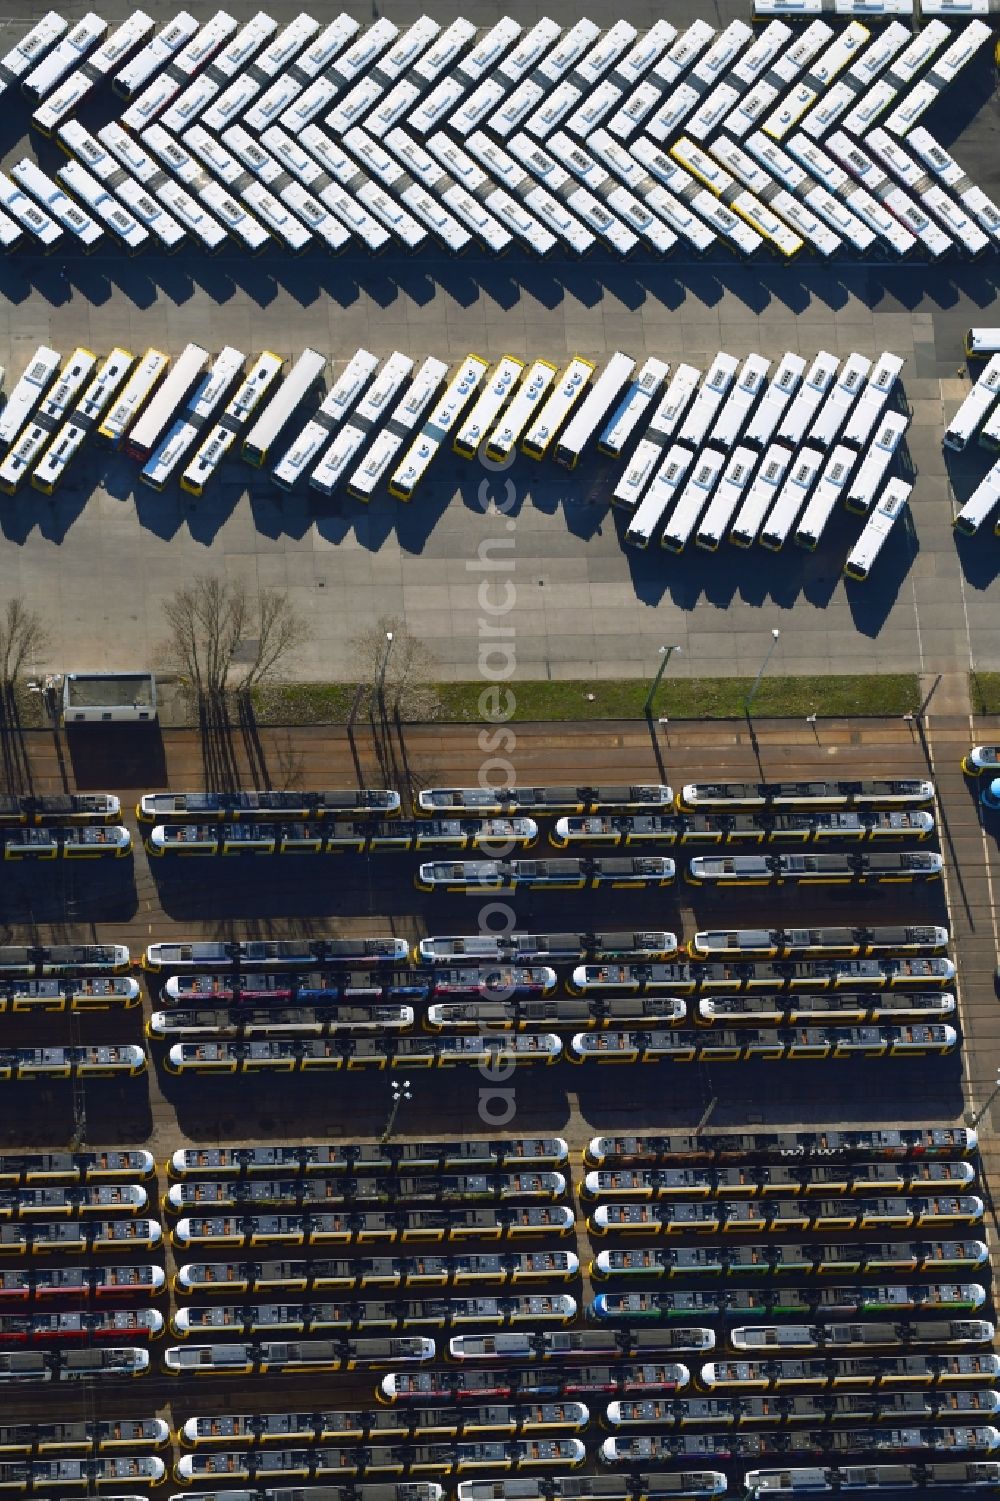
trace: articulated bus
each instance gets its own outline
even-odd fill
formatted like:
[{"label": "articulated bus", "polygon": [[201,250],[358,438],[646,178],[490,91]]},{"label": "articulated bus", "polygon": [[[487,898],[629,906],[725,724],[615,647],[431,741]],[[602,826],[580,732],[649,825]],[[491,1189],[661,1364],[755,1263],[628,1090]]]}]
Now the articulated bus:
[{"label": "articulated bus", "polygon": [[[406,940],[389,937],[338,938],[337,939],[215,942],[207,941],[154,943],[148,946],[142,958],[143,967],[150,971],[169,970],[173,972],[259,970],[296,970],[311,969],[317,965],[365,962],[375,964],[398,964],[409,959],[409,946]],[[5,973],[4,952],[32,954],[33,950],[4,950],[0,947],[0,974]]]},{"label": "articulated bus", "polygon": [[97,428],[97,433],[100,438],[116,447],[120,445],[127,430],[136,419],[148,400],[170,362],[170,357],[158,350],[151,348],[142,356],[117,399]]},{"label": "articulated bus", "polygon": [[130,1008],[139,1003],[139,983],[131,977],[117,976],[86,976],[75,979],[0,980],[0,1012],[33,1014],[48,1012],[104,1010]]},{"label": "articulated bus", "polygon": [[0,1153],[0,1183],[5,1187],[45,1184],[81,1184],[122,1181],[145,1181],[155,1176],[155,1160],[150,1152],[138,1149],[126,1150],[111,1149],[76,1152]]},{"label": "articulated bus", "polygon": [[581,859],[520,860],[504,861],[488,860],[426,862],[420,865],[414,880],[418,889],[428,891],[444,890],[454,892],[482,889],[546,888],[568,890],[605,886],[619,889],[661,887],[673,885],[675,877],[675,862],[660,855]]},{"label": "articulated bus", "polygon": [[[547,1365],[522,1370],[503,1366],[481,1369],[457,1366],[393,1372],[381,1378],[375,1393],[377,1401],[386,1406],[413,1405],[417,1411],[426,1410],[426,1403],[459,1403],[463,1409],[471,1402],[558,1400],[566,1398],[638,1395],[647,1396],[672,1395],[689,1387],[690,1370],[680,1363],[656,1361],[635,1365],[613,1357],[611,1363],[574,1366]],[[554,1490],[545,1494],[573,1496],[578,1493]],[[553,1486],[567,1486],[570,1481],[554,1481]],[[591,1484],[595,1477],[576,1484]]]},{"label": "articulated bus", "polygon": [[599,1205],[590,1212],[586,1225],[596,1237],[608,1234],[683,1235],[810,1233],[891,1231],[981,1226],[984,1208],[982,1199],[973,1195],[939,1196],[914,1198],[895,1196],[867,1199],[749,1199],[619,1202]]},{"label": "articulated bus", "polygon": [[763,814],[637,815],[633,816],[583,815],[558,819],[549,834],[550,845],[562,849],[577,845],[687,844],[710,845],[787,843],[791,844],[884,842],[913,838],[919,842],[932,836],[936,825],[930,812],[874,812]]},{"label": "articulated bus", "polygon": [[422,1002],[430,996],[431,980],[428,974],[379,962],[377,968],[360,970],[341,968],[331,971],[304,972],[297,963],[294,972],[257,973],[251,969],[246,975],[231,966],[221,974],[180,972],[171,976],[161,988],[160,999],[166,1005],[181,1004],[189,1008],[225,1006],[328,1006],[335,1002],[370,1004],[386,1001]]},{"label": "articulated bus", "polygon": [[770,997],[759,995],[722,996],[698,1002],[694,1020],[700,1024],[713,1025],[719,1022],[728,1026],[749,1022],[756,1025],[790,1026],[835,1023],[859,1024],[926,1023],[954,1017],[956,1013],[956,997],[950,993],[890,992],[871,995],[838,992],[809,996]]},{"label": "articulated bus", "polygon": [[420,940],[414,950],[414,962],[424,964],[482,963],[499,961],[564,963],[576,960],[624,960],[651,961],[672,959],[678,952],[678,939],[675,933],[661,932],[557,933],[540,935],[516,933],[501,935],[480,934],[430,937]]},{"label": "articulated bus", "polygon": [[[408,1142],[395,1141],[314,1145],[288,1144],[275,1147],[230,1147],[177,1149],[169,1161],[170,1178],[180,1180],[203,1175],[248,1177],[281,1175],[286,1178],[338,1173],[352,1176],[374,1172],[392,1173],[405,1171],[452,1172],[561,1168],[568,1162],[568,1146],[562,1137],[531,1137]],[[7,1159],[0,1156],[0,1170]]]},{"label": "articulated bus", "polygon": [[929,780],[900,778],[828,782],[743,783],[733,782],[685,784],[677,794],[676,802],[679,810],[685,812],[750,812],[771,810],[784,811],[841,810],[918,809],[930,807],[934,799],[934,784]]},{"label": "articulated bus", "polygon": [[400,810],[399,792],[387,789],[358,789],[274,791],[268,790],[222,792],[218,791],[143,794],[136,808],[136,817],[140,822],[153,823],[202,821],[216,819],[227,822],[239,822],[245,819],[258,823],[273,818],[285,821],[326,819],[348,815],[354,818],[393,818]]},{"label": "articulated bus", "polygon": [[456,371],[417,437],[390,478],[388,488],[390,494],[403,501],[409,501],[435,456],[454,429],[467,405],[487,375],[490,363],[478,355],[470,354]]},{"label": "articulated bus", "polygon": [[805,929],[740,929],[698,931],[687,945],[687,951],[693,959],[746,958],[769,958],[894,956],[905,954],[944,954],[951,940],[948,928],[926,923],[905,926],[864,926]]},{"label": "articulated bus", "polygon": [[513,397],[525,368],[524,361],[505,354],[497,364],[491,374],[489,382],[477,399],[453,441],[454,451],[466,458],[473,458],[489,433],[493,429],[502,410]]},{"label": "articulated bus", "polygon": [[905,1390],[945,1389],[945,1400],[949,1392],[959,1398],[964,1387],[994,1382],[1000,1374],[1000,1356],[988,1352],[932,1355],[833,1357],[786,1359],[729,1359],[703,1365],[697,1382],[704,1391],[816,1391],[854,1389],[869,1391],[898,1386]]},{"label": "articulated bus", "polygon": [[673,804],[673,790],[664,784],[607,784],[594,786],[481,787],[437,787],[424,789],[418,793],[415,811],[418,815],[458,817],[468,814],[479,816],[509,815],[513,813],[534,814],[637,813],[655,810],[669,811]]},{"label": "articulated bus", "polygon": [[936,1023],[911,1023],[903,1026],[839,1028],[827,1027],[721,1030],[711,1032],[605,1030],[576,1033],[568,1042],[565,1055],[568,1062],[576,1064],[591,1062],[609,1064],[715,1062],[911,1057],[948,1054],[956,1048],[959,1036],[952,1026]]},{"label": "articulated bus", "polygon": [[571,993],[585,995],[606,992],[648,993],[662,988],[679,995],[720,993],[847,990],[861,988],[874,990],[903,989],[913,986],[943,989],[955,978],[955,965],[945,957],[905,956],[855,959],[689,962],[682,960],[661,964],[586,964],[574,969],[566,987]]},{"label": "articulated bus", "polygon": [[163,1068],[173,1074],[198,1073],[223,1074],[273,1072],[359,1071],[364,1069],[473,1067],[496,1069],[503,1066],[553,1066],[563,1055],[563,1042],[553,1033],[502,1033],[480,1036],[459,1034],[427,1038],[417,1036],[314,1039],[285,1038],[277,1041],[195,1042],[174,1044],[167,1052]]},{"label": "articulated bus", "polygon": [[[202,373],[209,356],[207,351],[195,343],[189,343],[173,363],[139,418],[129,429],[124,439],[125,451],[133,458],[146,463],[172,421],[176,412]],[[119,405],[123,405],[129,393],[127,388]]]},{"label": "articulated bus", "polygon": [[140,474],[140,481],[161,492],[172,475],[196,441],[200,432],[209,422],[243,369],[246,357],[243,352],[231,346],[225,346],[199,381],[192,393],[151,453]]},{"label": "articulated bus", "polygon": [[705,855],[693,857],[688,863],[685,878],[690,884],[711,886],[717,889],[728,886],[769,886],[782,885],[912,883],[941,879],[944,858],[938,853],[921,851],[827,854],[749,855]]},{"label": "articulated bus", "polygon": [[[187,1263],[180,1266],[173,1281],[178,1297],[198,1293],[257,1293],[416,1289],[494,1285],[503,1286],[552,1281],[567,1283],[577,1278],[580,1260],[573,1251],[537,1251],[411,1255],[309,1260]],[[195,1435],[186,1423],[184,1431],[185,1442],[214,1441],[223,1435]],[[983,1264],[957,1260],[961,1246],[956,1242],[954,1268]],[[968,1257],[979,1242],[969,1242]],[[903,1270],[915,1269],[912,1259]]]},{"label": "articulated bus", "polygon": [[353,1339],[348,1338],[286,1342],[260,1341],[221,1344],[170,1346],[164,1353],[164,1367],[170,1373],[180,1376],[289,1375],[306,1375],[320,1372],[380,1370],[391,1364],[424,1365],[436,1357],[435,1341],[425,1336],[392,1336]]},{"label": "articulated bus", "polygon": [[974,1272],[988,1264],[989,1248],[980,1240],[891,1241],[874,1243],[792,1243],[726,1244],[691,1247],[664,1246],[630,1247],[599,1252],[589,1267],[591,1278],[601,1281],[619,1277],[657,1281],[676,1278],[719,1279],[795,1274],[836,1275],[939,1273],[943,1270]]},{"label": "articulated bus", "polygon": [[87,945],[17,946],[0,946],[0,979],[20,978],[74,977],[80,975],[107,975],[125,973],[131,968],[130,951],[125,945]]},{"label": "articulated bus", "polygon": [[103,363],[68,417],[58,429],[48,448],[35,466],[30,477],[32,487],[51,495],[59,485],[69,465],[87,437],[98,424],[107,408],[125,381],[134,363],[134,356],[127,350],[117,346]]},{"label": "articulated bus", "polygon": [[531,426],[525,433],[520,445],[523,453],[536,460],[543,458],[561,427],[581,397],[596,368],[592,361],[575,356],[556,379],[556,387],[548,397]]},{"label": "articulated bus", "polygon": [[945,1126],[896,1129],[868,1128],[845,1131],[724,1133],[673,1133],[661,1135],[594,1136],[583,1151],[585,1165],[598,1167],[684,1164],[743,1163],[749,1160],[820,1162],[875,1158],[892,1161],[914,1158],[949,1158],[973,1155],[978,1149],[978,1134],[970,1128]]},{"label": "articulated bus", "polygon": [[87,380],[97,363],[96,356],[86,348],[80,347],[67,359],[60,372],[57,380],[48,393],[35,416],[22,431],[0,466],[0,489],[9,494],[14,494],[42,451],[65,420],[72,402]]},{"label": "articulated bus", "polygon": [[265,350],[258,358],[224,410],[222,414],[185,469],[180,480],[180,489],[199,497],[209,481],[280,375],[283,364],[281,356]]},{"label": "articulated bus", "polygon": [[970,1189],[978,1174],[969,1161],[918,1161],[907,1164],[877,1161],[854,1164],[830,1165],[770,1164],[730,1166],[612,1167],[587,1171],[578,1189],[582,1200],[607,1202],[690,1198],[713,1199],[730,1196],[736,1198],[810,1197],[837,1194],[851,1198],[868,1194],[916,1194]]},{"label": "articulated bus", "polygon": [[488,435],[486,443],[486,455],[492,462],[502,463],[513,452],[532,418],[558,375],[557,366],[540,359],[533,362],[521,381],[516,394],[501,419]]}]

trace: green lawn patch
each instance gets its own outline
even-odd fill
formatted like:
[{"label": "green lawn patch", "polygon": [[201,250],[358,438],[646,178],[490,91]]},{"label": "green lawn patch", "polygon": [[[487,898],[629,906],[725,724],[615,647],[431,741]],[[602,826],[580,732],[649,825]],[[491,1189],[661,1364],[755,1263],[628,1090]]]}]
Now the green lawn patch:
[{"label": "green lawn patch", "polygon": [[976,715],[993,715],[1000,714],[1000,672],[990,672],[972,671],[970,675],[970,693],[973,711]]}]

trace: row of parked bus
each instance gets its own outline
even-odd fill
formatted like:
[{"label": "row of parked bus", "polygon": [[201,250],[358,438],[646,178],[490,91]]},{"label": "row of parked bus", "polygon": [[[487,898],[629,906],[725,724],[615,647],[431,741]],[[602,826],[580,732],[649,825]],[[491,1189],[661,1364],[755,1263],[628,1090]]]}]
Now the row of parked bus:
[{"label": "row of parked bus", "polygon": [[885,479],[909,418],[895,410],[885,412],[904,362],[886,353],[874,364],[861,354],[851,354],[839,370],[839,359],[822,350],[807,373],[805,361],[795,353],[786,355],[768,386],[769,361],[753,353],[742,363],[721,351],[699,385],[699,372],[684,364],[678,368],[614,491],[613,501],[630,515],[624,541],[646,549],[658,536],[661,546],[680,554],[690,541],[713,552],[725,538],[745,548],[756,542],[777,551],[792,537],[799,546],[815,550],[841,502],[870,519],[900,482]]},{"label": "row of parked bus", "polygon": [[[219,1041],[294,1038],[357,1038],[404,1034],[413,1031],[416,1020],[412,1006],[378,1004],[361,1006],[249,1008],[221,1013],[216,1009],[154,1011],[145,1025],[147,1037],[166,1043],[202,1039]],[[634,1027],[660,1028],[689,1020],[687,1004],[679,998],[643,997],[613,998],[447,1002],[430,1005],[423,1019],[423,1030],[430,1033],[479,1032],[485,1028],[514,1032],[584,1027],[594,1031]],[[698,1002],[692,1021],[703,1025],[748,1023],[776,1027],[838,1023],[873,1024],[929,1023],[956,1015],[954,995],[891,992],[882,997],[835,995],[790,998],[739,996]]]},{"label": "row of parked bus", "polygon": [[[56,194],[68,187],[92,213],[75,222],[47,182],[32,186],[39,199],[32,217],[10,200],[10,244],[26,228],[42,246],[57,242],[67,228],[89,249],[107,229],[131,251],[147,243],[174,251],[187,239],[216,250],[229,236],[252,253],[272,241],[294,253],[313,243],[335,252],[356,238],[375,251],[393,239],[410,252],[427,242],[456,254],[473,244],[498,255],[516,241],[539,256],[559,247],[577,256],[598,245],[625,256],[641,246],[662,255],[680,244],[701,253],[718,240],[749,256],[765,246],[789,260],[806,244],[825,258],[845,243],[863,251],[879,235],[902,254],[877,211],[856,200],[845,228],[842,195],[780,176],[746,185],[722,202],[714,181],[659,163],[681,126],[700,142],[720,126],[745,133],[747,116],[780,140],[792,122],[817,135],[853,102],[862,129],[894,103],[888,123],[904,135],[975,54],[989,29],[974,21],[955,37],[940,20],[912,39],[898,21],[877,41],[857,19],[839,34],[820,19],[800,38],[779,18],[758,36],[741,20],[718,32],[699,20],[680,34],[666,19],[643,35],[622,19],[604,34],[586,18],[565,32],[546,17],[527,32],[506,16],[483,36],[463,17],[444,30],[424,16],[403,32],[383,17],[359,36],[357,23],[341,16],[324,30],[303,15],[275,36],[275,23],[262,12],[240,29],[223,11],[193,34],[173,24],[118,72],[112,86],[130,102],[120,122],[142,145],[119,157],[125,181],[83,180],[57,174]],[[148,36],[149,18],[139,13],[97,51],[107,26],[91,14],[23,82],[52,91],[33,117],[38,129],[66,140],[78,101]],[[936,207],[938,220],[965,254],[980,253],[986,203],[962,195],[968,214],[948,194]],[[41,28],[26,40],[38,54],[59,39]],[[167,169],[165,184],[147,169],[150,154]],[[93,61],[63,81],[65,72],[90,51]],[[765,117],[768,102],[788,94],[784,106]],[[908,244],[930,245],[927,229]]]},{"label": "row of parked bus", "polygon": [[959,1044],[955,1027],[940,1022],[899,1026],[759,1028],[705,1032],[611,1029],[575,1033],[565,1042],[552,1032],[508,1031],[478,1035],[462,1033],[377,1039],[368,1037],[324,1038],[289,1036],[271,1040],[196,1041],[171,1044],[162,1063],[167,1072],[179,1075],[415,1068],[479,1067],[488,1069],[589,1062],[609,1064],[714,1062],[882,1058],[895,1057],[912,1059],[950,1054]]},{"label": "row of parked bus", "polygon": [[[748,815],[761,823],[745,825],[776,832],[825,829],[826,824],[796,823],[792,815],[854,815],[864,822],[846,827],[875,827],[868,815],[917,815],[912,830],[930,832],[920,816],[934,807],[934,784],[919,778],[872,778],[801,782],[690,782],[676,792],[665,784],[552,785],[548,787],[425,787],[413,799],[414,817],[433,821],[502,818],[559,818],[563,820],[601,815],[613,818],[658,815]],[[383,820],[399,817],[400,794],[386,788],[331,791],[251,791],[180,793],[144,793],[134,812],[141,824],[202,827],[210,823],[324,823],[331,820]],[[0,823],[71,823],[81,817],[112,824],[120,814],[120,801],[105,793],[88,795],[95,808],[69,814],[61,806],[49,810],[45,799],[8,799],[9,808],[0,808]],[[663,825],[681,840],[685,830],[707,830],[711,825],[687,818]],[[878,827],[903,829],[880,818]],[[564,834],[569,823],[556,826]]]}]

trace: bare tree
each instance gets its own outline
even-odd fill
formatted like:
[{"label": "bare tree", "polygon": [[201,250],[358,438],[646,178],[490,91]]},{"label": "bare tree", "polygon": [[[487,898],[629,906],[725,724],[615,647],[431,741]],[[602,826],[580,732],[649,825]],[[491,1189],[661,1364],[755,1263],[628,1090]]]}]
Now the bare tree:
[{"label": "bare tree", "polygon": [[0,686],[9,691],[16,685],[28,660],[43,654],[49,645],[49,634],[37,612],[26,606],[22,596],[13,596],[8,601],[0,623]]},{"label": "bare tree", "polygon": [[[366,701],[370,709],[380,708],[383,703],[387,713],[404,721],[420,721],[434,718],[440,707],[440,700],[433,682],[436,659],[424,643],[412,635],[405,622],[395,617],[381,617],[374,626],[360,633],[352,642],[359,680],[367,686]],[[389,632],[392,636],[391,644],[387,639]]]},{"label": "bare tree", "polygon": [[242,645],[253,646],[253,658],[235,685],[237,692],[244,695],[275,671],[282,659],[308,639],[308,629],[283,592],[265,589],[251,597],[243,580],[230,581],[207,575],[180,589],[163,607],[170,630],[163,654],[189,681],[200,700],[222,700],[228,690],[237,654]]}]

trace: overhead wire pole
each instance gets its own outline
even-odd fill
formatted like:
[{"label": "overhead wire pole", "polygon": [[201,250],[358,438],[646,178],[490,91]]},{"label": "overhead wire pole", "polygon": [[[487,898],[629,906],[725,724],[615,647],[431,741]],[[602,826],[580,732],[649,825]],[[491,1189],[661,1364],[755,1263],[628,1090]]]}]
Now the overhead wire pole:
[{"label": "overhead wire pole", "polygon": [[771,628],[772,641],[766,653],[751,690],[745,701],[745,713],[749,719],[753,702],[758,691],[772,656],[777,646],[781,633],[779,628]]},{"label": "overhead wire pole", "polygon": [[681,653],[681,646],[675,645],[660,646],[659,651],[661,658],[658,668],[648,692],[643,707],[643,713],[646,718],[650,717],[655,696],[673,652]]}]

